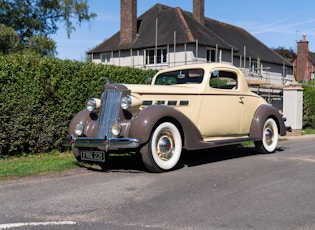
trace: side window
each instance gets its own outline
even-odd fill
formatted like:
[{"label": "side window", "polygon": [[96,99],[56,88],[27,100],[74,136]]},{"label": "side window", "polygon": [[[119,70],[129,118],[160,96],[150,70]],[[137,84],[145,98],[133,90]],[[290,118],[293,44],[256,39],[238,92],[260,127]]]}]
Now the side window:
[{"label": "side window", "polygon": [[225,71],[220,71],[216,70],[212,72],[209,84],[212,88],[228,90],[236,90],[238,87],[238,83],[237,74],[233,72]]}]

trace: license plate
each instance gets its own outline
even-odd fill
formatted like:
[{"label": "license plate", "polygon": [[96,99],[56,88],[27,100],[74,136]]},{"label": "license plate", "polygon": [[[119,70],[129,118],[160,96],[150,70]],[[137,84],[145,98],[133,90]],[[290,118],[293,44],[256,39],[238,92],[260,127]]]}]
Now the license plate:
[{"label": "license plate", "polygon": [[84,160],[92,161],[105,162],[105,152],[101,151],[81,151],[81,159]]}]

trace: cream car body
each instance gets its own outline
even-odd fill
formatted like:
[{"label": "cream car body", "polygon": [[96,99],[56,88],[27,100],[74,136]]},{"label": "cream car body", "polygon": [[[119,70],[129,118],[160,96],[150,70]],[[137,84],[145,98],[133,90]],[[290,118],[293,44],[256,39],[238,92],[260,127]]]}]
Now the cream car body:
[{"label": "cream car body", "polygon": [[141,153],[144,164],[151,171],[160,172],[174,168],[178,161],[183,148],[188,150],[206,148],[237,143],[244,141],[253,140],[259,152],[267,153],[275,151],[278,140],[278,135],[285,135],[285,128],[283,119],[279,112],[259,96],[250,91],[243,73],[237,68],[229,64],[209,63],[176,67],[160,71],[154,76],[150,85],[112,84],[106,84],[101,100],[92,99],[89,105],[94,105],[90,111],[82,110],[72,121],[69,128],[69,133],[71,137],[71,143],[74,153],[78,159],[104,162],[106,153],[121,151],[137,150]]}]

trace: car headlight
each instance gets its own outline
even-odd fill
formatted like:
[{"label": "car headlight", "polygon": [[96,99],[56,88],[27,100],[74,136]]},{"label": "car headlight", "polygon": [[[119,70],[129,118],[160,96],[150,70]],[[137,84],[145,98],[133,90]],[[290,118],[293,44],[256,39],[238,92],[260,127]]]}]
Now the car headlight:
[{"label": "car headlight", "polygon": [[114,136],[118,136],[119,135],[121,131],[121,127],[120,124],[116,123],[115,122],[112,126],[112,130],[111,128],[112,133]]},{"label": "car headlight", "polygon": [[87,107],[86,107],[88,111],[92,112],[93,111],[97,110],[99,108],[100,104],[100,100],[95,98],[90,98],[87,103]]},{"label": "car headlight", "polygon": [[75,126],[75,133],[77,136],[81,136],[82,135],[84,131],[84,127],[83,124],[79,123]]},{"label": "car headlight", "polygon": [[121,108],[125,110],[130,109],[132,102],[131,97],[128,95],[124,97],[121,99]]}]

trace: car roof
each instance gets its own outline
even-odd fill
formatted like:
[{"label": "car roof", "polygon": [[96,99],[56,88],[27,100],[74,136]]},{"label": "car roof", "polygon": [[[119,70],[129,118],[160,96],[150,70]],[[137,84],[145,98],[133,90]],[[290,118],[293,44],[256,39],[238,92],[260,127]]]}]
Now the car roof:
[{"label": "car roof", "polygon": [[209,70],[215,68],[223,68],[225,67],[231,69],[231,68],[236,69],[237,69],[236,67],[229,63],[203,63],[199,64],[194,64],[184,65],[180,66],[172,67],[165,69],[159,71],[158,74],[166,72],[174,71],[184,69],[194,69],[198,68],[205,69]]}]

